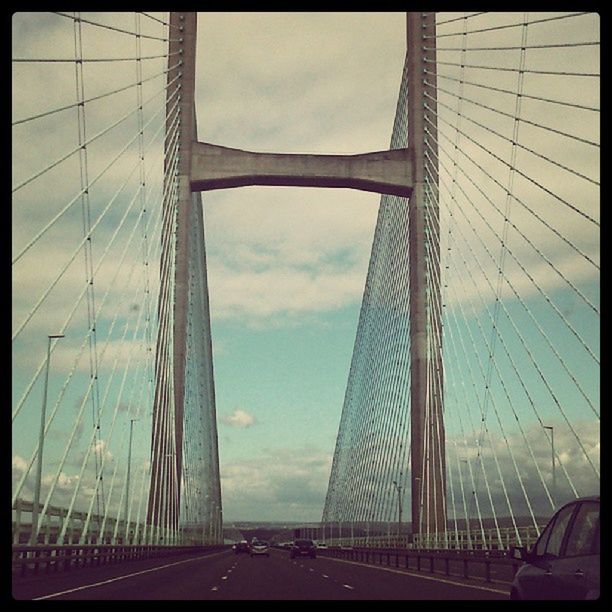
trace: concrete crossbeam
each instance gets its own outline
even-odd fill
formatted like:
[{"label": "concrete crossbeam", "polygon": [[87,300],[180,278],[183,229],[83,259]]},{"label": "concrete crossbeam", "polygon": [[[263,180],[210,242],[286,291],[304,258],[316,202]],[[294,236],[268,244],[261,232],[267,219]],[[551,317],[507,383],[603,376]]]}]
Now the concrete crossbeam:
[{"label": "concrete crossbeam", "polygon": [[191,191],[205,191],[235,187],[258,185],[351,188],[372,192],[408,197],[412,194],[412,180],[407,149],[401,149],[353,155],[292,154],[252,152],[195,141],[192,146],[191,165]]}]

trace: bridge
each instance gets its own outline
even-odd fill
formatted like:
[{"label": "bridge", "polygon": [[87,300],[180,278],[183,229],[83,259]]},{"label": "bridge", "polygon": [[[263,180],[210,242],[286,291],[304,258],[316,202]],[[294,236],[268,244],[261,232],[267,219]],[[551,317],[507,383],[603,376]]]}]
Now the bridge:
[{"label": "bridge", "polygon": [[[342,563],[362,564],[367,550],[393,552],[396,566],[409,567],[408,554],[464,550],[464,559],[531,544],[560,503],[599,492],[599,325],[599,15],[587,12],[514,13],[298,14],[99,13],[16,13],[13,21],[12,354],[13,545],[18,567],[44,571],[91,560],[129,560],[148,572],[161,553],[229,571],[229,545],[238,535],[233,520],[258,520],[240,494],[260,479],[264,454],[250,457],[239,470],[222,459],[232,448],[220,426],[249,427],[258,420],[242,409],[227,416],[228,397],[255,397],[260,389],[249,382],[271,376],[257,353],[245,351],[230,368],[223,356],[237,346],[227,329],[299,328],[318,315],[330,343],[338,327],[352,330],[342,378],[343,399],[330,409],[315,408],[319,382],[314,377],[292,395],[311,393],[314,424],[292,414],[298,428],[267,412],[280,431],[251,449],[273,448],[276,479],[290,482],[281,469],[303,438],[319,440],[317,430],[338,427],[323,460],[300,454],[300,491],[273,492],[298,509],[305,490],[317,489],[318,515],[305,517],[298,531],[330,546],[323,584]],[[261,25],[308,27],[313,59],[337,52],[346,59],[345,71],[318,77],[303,48],[267,48]],[[287,78],[286,100],[299,91],[285,140],[273,131],[272,118],[281,112],[264,102],[282,83]],[[371,218],[367,266],[355,266],[360,250],[342,238],[366,224]],[[228,57],[220,27],[234,27],[245,35],[241,58]],[[313,360],[327,365],[320,377],[334,377],[340,360],[326,358],[323,339]],[[396,107],[381,144],[378,112],[391,99]],[[373,87],[350,99],[338,88],[350,78]],[[273,364],[274,387],[286,387],[287,370],[281,354]],[[403,29],[397,58],[376,50],[390,47],[397,23]],[[329,90],[341,102],[335,110],[315,113]],[[309,203],[301,209],[275,194],[305,193]],[[330,35],[324,19],[345,23],[346,39]],[[407,593],[395,584],[371,597],[403,598]],[[224,102],[223,92],[235,84],[240,104]],[[251,81],[236,68],[246,62],[256,67]],[[350,577],[341,575],[338,593],[350,594]],[[361,296],[354,318],[338,319]],[[266,597],[239,589],[227,598]],[[308,371],[302,363],[290,376],[301,380]],[[249,201],[243,208],[231,208],[239,193]],[[359,290],[346,289],[357,269]],[[295,57],[296,79],[284,72]],[[358,558],[341,557],[348,549],[361,551]],[[278,549],[273,563],[287,563]],[[200,74],[217,75],[212,86]],[[321,473],[326,486],[312,485]]]}]

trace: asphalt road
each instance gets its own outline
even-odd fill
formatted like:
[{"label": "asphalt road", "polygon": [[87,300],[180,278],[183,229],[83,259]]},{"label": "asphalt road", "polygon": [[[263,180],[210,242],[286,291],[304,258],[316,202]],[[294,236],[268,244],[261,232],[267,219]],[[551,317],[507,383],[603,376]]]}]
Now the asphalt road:
[{"label": "asphalt road", "polygon": [[374,600],[448,600],[509,599],[508,590],[505,586],[469,584],[459,579],[422,575],[393,568],[376,567],[322,557],[291,560],[287,551],[271,550],[271,557],[251,557],[246,554],[236,555],[230,550],[207,555],[173,557],[125,563],[120,565],[85,569],[13,581],[13,598],[20,600],[42,599],[79,600]]}]

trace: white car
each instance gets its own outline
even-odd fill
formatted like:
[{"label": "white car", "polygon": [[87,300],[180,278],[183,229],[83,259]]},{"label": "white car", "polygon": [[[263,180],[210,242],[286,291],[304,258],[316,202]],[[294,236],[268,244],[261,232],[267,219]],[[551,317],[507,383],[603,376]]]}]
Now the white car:
[{"label": "white car", "polygon": [[259,540],[256,540],[251,543],[250,550],[250,557],[261,555],[265,555],[266,557],[270,557],[269,550],[269,546],[267,542]]}]

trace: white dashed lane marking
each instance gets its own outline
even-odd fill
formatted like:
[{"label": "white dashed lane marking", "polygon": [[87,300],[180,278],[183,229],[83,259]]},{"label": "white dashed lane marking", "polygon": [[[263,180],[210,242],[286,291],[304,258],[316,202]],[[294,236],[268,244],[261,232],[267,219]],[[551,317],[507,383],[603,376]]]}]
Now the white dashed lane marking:
[{"label": "white dashed lane marking", "polygon": [[345,588],[352,590],[354,590],[354,587],[351,587],[353,586],[346,584],[341,585]]}]

